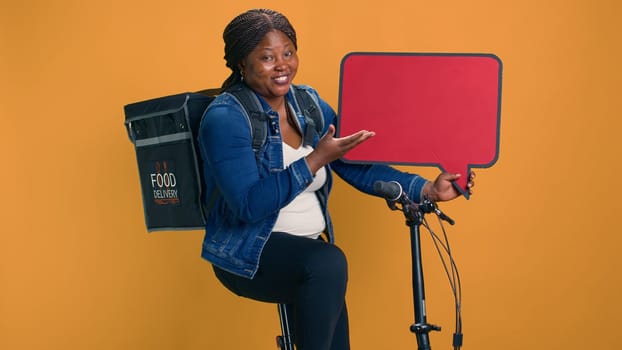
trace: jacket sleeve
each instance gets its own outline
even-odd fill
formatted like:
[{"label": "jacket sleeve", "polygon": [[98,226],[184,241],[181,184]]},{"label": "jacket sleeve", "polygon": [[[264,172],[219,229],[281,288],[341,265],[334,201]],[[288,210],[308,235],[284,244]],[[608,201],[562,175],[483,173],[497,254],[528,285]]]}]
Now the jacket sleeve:
[{"label": "jacket sleeve", "polygon": [[203,118],[199,131],[199,147],[203,162],[204,177],[206,186],[216,190],[222,198],[224,204],[215,201],[219,205],[224,205],[226,210],[232,213],[234,217],[245,222],[256,222],[278,211],[307,187],[314,179],[304,159],[295,162],[282,171],[268,173],[265,177],[260,177],[257,162],[251,144],[251,135],[249,122],[239,105],[223,103],[219,104],[213,103],[208,108]]}]

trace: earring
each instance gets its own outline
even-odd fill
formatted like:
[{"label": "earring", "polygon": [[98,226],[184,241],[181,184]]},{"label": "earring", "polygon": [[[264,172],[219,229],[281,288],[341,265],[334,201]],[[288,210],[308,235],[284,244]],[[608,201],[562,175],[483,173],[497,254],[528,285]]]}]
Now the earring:
[{"label": "earring", "polygon": [[240,73],[240,81],[243,82],[244,80],[244,73],[242,70]]}]

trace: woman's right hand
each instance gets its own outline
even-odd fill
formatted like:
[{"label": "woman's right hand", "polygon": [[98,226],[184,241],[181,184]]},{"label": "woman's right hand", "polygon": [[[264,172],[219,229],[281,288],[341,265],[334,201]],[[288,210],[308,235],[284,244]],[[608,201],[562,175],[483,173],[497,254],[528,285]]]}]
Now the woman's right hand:
[{"label": "woman's right hand", "polygon": [[375,133],[367,130],[361,130],[353,134],[344,137],[334,138],[335,128],[331,123],[326,133],[319,141],[314,150],[305,158],[310,169],[313,175],[321,168],[325,165],[344,156],[349,151],[375,135]]}]

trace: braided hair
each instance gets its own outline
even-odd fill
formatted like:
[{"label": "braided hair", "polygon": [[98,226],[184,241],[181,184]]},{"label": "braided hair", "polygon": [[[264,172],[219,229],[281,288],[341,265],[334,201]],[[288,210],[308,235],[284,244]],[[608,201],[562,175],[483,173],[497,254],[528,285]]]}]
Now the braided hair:
[{"label": "braided hair", "polygon": [[278,30],[284,33],[293,43],[295,48],[297,49],[296,33],[293,27],[284,15],[276,11],[268,9],[252,9],[237,16],[227,25],[223,33],[226,66],[232,70],[231,75],[223,82],[222,89],[225,90],[242,79],[239,65],[259,43],[267,33],[273,30]]}]

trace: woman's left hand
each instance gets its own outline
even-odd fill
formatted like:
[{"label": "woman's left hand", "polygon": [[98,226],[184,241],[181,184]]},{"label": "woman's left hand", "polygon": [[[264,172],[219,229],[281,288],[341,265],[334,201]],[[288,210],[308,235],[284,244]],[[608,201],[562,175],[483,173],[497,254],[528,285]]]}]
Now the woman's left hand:
[{"label": "woman's left hand", "polygon": [[[435,180],[434,182],[428,182],[424,187],[422,194],[428,197],[431,201],[436,202],[453,200],[462,194],[454,187],[453,182],[461,177],[461,174],[441,173]],[[470,196],[473,193],[472,189],[474,186],[475,173],[470,171],[470,176],[467,185],[467,190]]]}]

